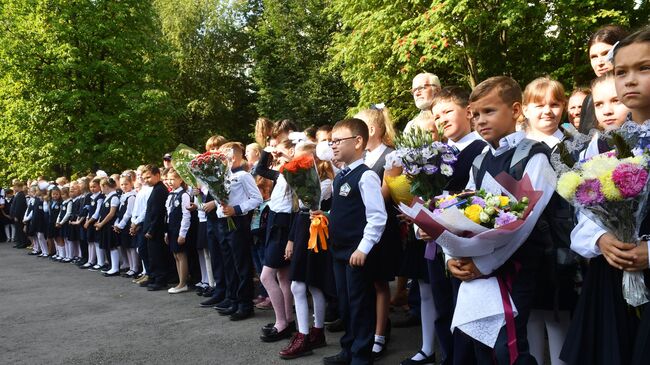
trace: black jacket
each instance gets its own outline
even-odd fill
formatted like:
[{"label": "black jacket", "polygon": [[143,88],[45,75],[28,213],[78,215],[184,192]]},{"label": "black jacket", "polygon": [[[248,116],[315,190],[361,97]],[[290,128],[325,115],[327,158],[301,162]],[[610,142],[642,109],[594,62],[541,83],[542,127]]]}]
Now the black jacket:
[{"label": "black jacket", "polygon": [[145,234],[149,234],[152,236],[159,235],[163,235],[165,231],[166,202],[169,192],[162,182],[158,182],[153,188],[150,196],[147,202],[147,207],[145,217],[143,223],[143,229]]},{"label": "black jacket", "polygon": [[14,221],[22,222],[25,212],[27,208],[27,203],[26,198],[24,192],[20,192],[16,193],[12,202],[10,213],[10,215]]}]

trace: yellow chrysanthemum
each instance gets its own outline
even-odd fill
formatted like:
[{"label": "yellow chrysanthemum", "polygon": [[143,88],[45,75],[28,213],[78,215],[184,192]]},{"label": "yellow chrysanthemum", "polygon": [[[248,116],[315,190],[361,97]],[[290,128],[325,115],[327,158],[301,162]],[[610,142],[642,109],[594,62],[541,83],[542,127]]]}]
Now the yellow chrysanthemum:
[{"label": "yellow chrysanthemum", "polygon": [[475,222],[480,224],[480,213],[484,210],[481,206],[477,204],[473,204],[464,209],[464,213],[466,217]]},{"label": "yellow chrysanthemum", "polygon": [[604,175],[598,178],[601,184],[601,190],[606,199],[612,201],[617,201],[622,199],[622,196],[619,190],[614,183],[612,177],[612,172]]},{"label": "yellow chrysanthemum", "polygon": [[638,155],[640,156],[630,157],[625,159],[621,162],[627,163],[630,163],[642,165],[645,165],[646,163],[644,155]]},{"label": "yellow chrysanthemum", "polygon": [[509,197],[507,196],[501,196],[499,197],[500,201],[500,206],[503,207],[509,204]]},{"label": "yellow chrysanthemum", "polygon": [[410,192],[410,188],[411,184],[409,180],[406,175],[400,175],[396,177],[385,176],[385,180],[387,185],[389,189],[392,200],[396,203],[400,202],[409,205],[412,203],[413,197]]},{"label": "yellow chrysanthemum", "polygon": [[585,179],[594,179],[604,175],[609,172],[613,171],[618,165],[620,161],[614,157],[609,157],[605,155],[598,155],[583,164],[582,168]]},{"label": "yellow chrysanthemum", "polygon": [[560,196],[567,200],[571,201],[574,195],[577,188],[583,181],[580,175],[573,171],[562,174],[558,180],[557,185],[557,191]]}]

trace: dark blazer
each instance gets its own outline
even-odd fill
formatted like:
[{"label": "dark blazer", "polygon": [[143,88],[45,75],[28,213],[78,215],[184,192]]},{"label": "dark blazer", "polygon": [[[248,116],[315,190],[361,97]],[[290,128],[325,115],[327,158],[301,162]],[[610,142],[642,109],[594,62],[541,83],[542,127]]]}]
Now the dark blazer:
[{"label": "dark blazer", "polygon": [[26,198],[24,192],[21,191],[15,194],[14,198],[11,205],[10,215],[15,221],[16,219],[20,222],[22,222],[23,217],[27,208],[27,203]]},{"label": "dark blazer", "polygon": [[145,217],[143,223],[143,231],[145,234],[156,235],[162,235],[165,231],[166,202],[169,192],[162,182],[158,182],[153,188],[150,196],[147,202],[147,207]]}]

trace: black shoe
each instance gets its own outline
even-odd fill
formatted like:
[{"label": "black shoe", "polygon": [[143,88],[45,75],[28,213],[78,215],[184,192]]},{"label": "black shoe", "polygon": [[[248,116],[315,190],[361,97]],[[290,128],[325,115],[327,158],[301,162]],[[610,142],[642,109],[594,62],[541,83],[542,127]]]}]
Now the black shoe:
[{"label": "black shoe", "polygon": [[237,312],[238,308],[238,306],[237,305],[233,305],[229,308],[223,309],[217,309],[217,312],[222,316],[230,316]]},{"label": "black shoe", "polygon": [[373,351],[372,354],[374,362],[379,360],[385,355],[387,348],[387,344],[385,343],[381,343],[377,341],[375,341],[374,344],[380,346],[381,348],[382,349],[378,352]]},{"label": "black shoe", "polygon": [[28,255],[32,256],[41,255],[41,252],[37,252],[31,251],[27,253],[29,254]]},{"label": "black shoe", "polygon": [[250,318],[254,316],[254,311],[251,307],[251,309],[245,310],[238,310],[229,317],[231,321],[239,321],[244,320]]},{"label": "black shoe", "polygon": [[436,364],[435,359],[435,353],[434,353],[430,356],[426,356],[425,352],[419,351],[418,354],[420,354],[425,358],[421,360],[413,360],[410,358],[404,360],[399,364],[402,365],[415,365]]},{"label": "black shoe", "polygon": [[398,328],[405,328],[412,327],[420,325],[420,318],[417,316],[409,312],[405,316],[402,320],[396,322],[393,326],[393,327]]},{"label": "black shoe", "polygon": [[208,287],[203,291],[202,296],[207,297],[212,297],[213,294],[215,289],[211,287]]},{"label": "black shoe", "polygon": [[330,332],[341,332],[345,330],[345,327],[343,322],[340,318],[329,325],[327,326],[327,330]]},{"label": "black shoe", "polygon": [[119,272],[111,273],[106,272],[104,273],[103,274],[104,277],[109,277],[120,276],[120,273]]},{"label": "black shoe", "polygon": [[[274,328],[275,324],[276,323],[269,323],[262,327],[262,333],[265,335],[269,334]],[[297,322],[293,321],[289,323],[287,328],[293,333],[294,332],[296,332],[296,323]]]},{"label": "black shoe", "polygon": [[147,290],[150,291],[157,291],[164,290],[168,287],[165,285],[159,284],[155,284],[155,283],[147,287]]},{"label": "black shoe", "polygon": [[290,338],[293,332],[289,325],[286,328],[281,331],[278,331],[277,328],[273,327],[269,332],[260,336],[260,339],[264,342],[276,342],[281,340]]},{"label": "black shoe", "polygon": [[340,353],[335,355],[323,358],[323,364],[326,365],[349,365],[351,361],[349,357],[344,355],[343,353]]},{"label": "black shoe", "polygon": [[221,301],[214,306],[214,309],[218,310],[225,310],[231,308],[233,305],[232,301],[228,299],[225,299]]},{"label": "black shoe", "polygon": [[201,286],[195,286],[194,288],[196,295],[201,296],[203,295],[203,292],[207,289]]}]

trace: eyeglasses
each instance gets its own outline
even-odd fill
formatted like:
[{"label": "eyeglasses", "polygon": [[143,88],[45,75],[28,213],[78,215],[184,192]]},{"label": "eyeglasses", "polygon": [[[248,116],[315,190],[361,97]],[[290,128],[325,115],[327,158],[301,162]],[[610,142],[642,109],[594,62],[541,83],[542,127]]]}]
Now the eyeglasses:
[{"label": "eyeglasses", "polygon": [[347,140],[353,139],[358,137],[358,135],[357,135],[349,137],[340,139],[329,141],[328,144],[331,148],[331,146],[336,146],[340,145],[341,142]]},{"label": "eyeglasses", "polygon": [[430,87],[434,85],[435,84],[424,84],[424,85],[411,89],[411,92],[414,96],[417,92],[425,90],[428,87]]}]

